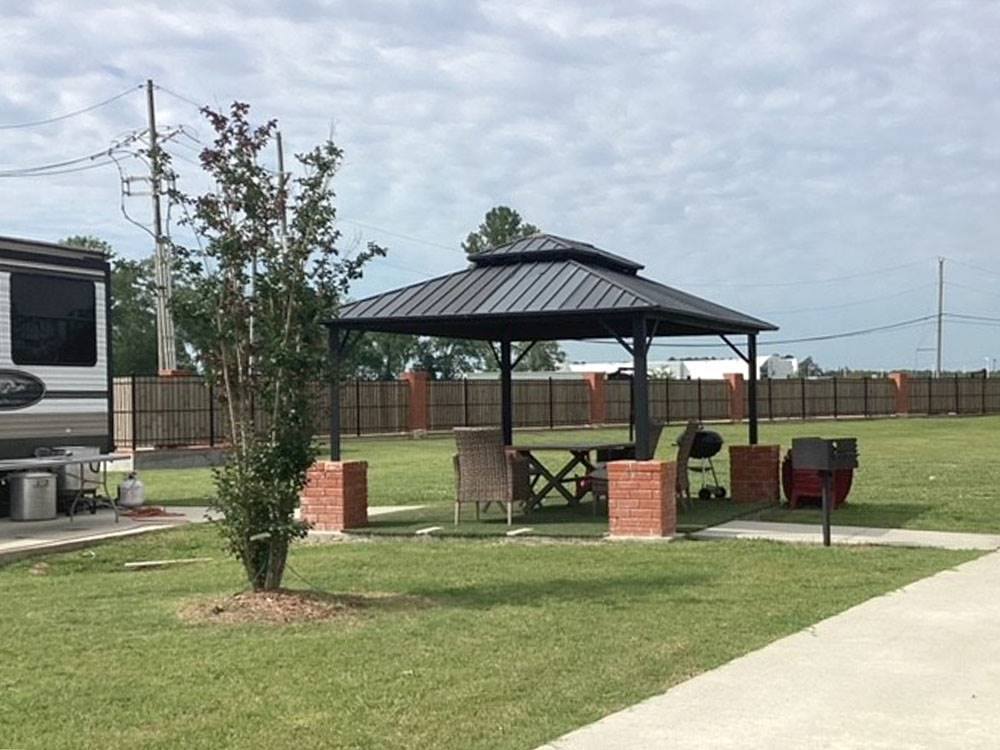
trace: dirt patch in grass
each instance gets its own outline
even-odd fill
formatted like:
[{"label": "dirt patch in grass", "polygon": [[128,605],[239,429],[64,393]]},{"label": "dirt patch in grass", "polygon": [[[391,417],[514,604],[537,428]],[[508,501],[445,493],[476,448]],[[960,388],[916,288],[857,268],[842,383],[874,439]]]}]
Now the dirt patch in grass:
[{"label": "dirt patch in grass", "polygon": [[326,593],[317,591],[280,589],[273,591],[247,591],[228,596],[185,602],[177,613],[184,622],[197,624],[241,625],[246,624],[284,625],[329,620],[349,620],[370,611],[402,611],[427,608],[432,604],[429,599],[390,593],[372,593],[364,595]]}]

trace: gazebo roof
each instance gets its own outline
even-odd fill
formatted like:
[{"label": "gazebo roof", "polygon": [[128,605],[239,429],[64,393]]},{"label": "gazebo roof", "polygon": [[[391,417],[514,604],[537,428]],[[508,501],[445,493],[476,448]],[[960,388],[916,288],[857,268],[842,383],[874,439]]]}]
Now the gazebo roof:
[{"label": "gazebo roof", "polygon": [[650,332],[658,336],[756,333],[776,329],[774,325],[637,275],[642,265],[586,243],[546,234],[538,234],[471,255],[471,265],[463,270],[346,304],[331,325],[341,328],[490,340],[537,340],[603,338],[610,334],[630,336],[636,315],[642,315]]}]

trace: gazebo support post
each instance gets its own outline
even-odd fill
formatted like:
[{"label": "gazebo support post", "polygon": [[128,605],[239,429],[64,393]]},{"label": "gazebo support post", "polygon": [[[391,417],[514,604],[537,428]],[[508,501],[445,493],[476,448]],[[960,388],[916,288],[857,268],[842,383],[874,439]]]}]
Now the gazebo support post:
[{"label": "gazebo support post", "polygon": [[328,353],[330,365],[330,380],[329,384],[330,416],[329,432],[330,444],[330,461],[341,461],[341,434],[340,411],[340,372],[341,344],[339,332],[332,324],[328,329]]},{"label": "gazebo support post", "polygon": [[757,365],[757,334],[748,334],[748,376],[747,387],[748,409],[748,439],[750,445],[758,445],[758,416],[757,393],[758,370]]},{"label": "gazebo support post", "polygon": [[500,344],[500,356],[499,360],[501,383],[501,419],[502,433],[504,444],[509,446],[513,444],[513,414],[512,391],[512,349],[510,340],[502,340]]},{"label": "gazebo support post", "polygon": [[650,433],[647,355],[648,350],[646,326],[646,319],[642,316],[636,316],[633,320],[633,343],[632,347],[633,359],[633,371],[632,388],[634,409],[633,413],[636,459],[641,460],[648,460],[652,457],[650,449]]}]

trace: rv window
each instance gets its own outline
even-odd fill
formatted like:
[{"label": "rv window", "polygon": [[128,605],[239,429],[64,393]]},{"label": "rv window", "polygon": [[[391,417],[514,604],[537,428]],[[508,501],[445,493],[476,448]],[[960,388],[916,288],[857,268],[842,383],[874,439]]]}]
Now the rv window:
[{"label": "rv window", "polygon": [[41,275],[15,273],[10,275],[12,337],[11,344],[12,361],[17,365],[92,366],[96,364],[97,352],[95,287],[91,281]]}]

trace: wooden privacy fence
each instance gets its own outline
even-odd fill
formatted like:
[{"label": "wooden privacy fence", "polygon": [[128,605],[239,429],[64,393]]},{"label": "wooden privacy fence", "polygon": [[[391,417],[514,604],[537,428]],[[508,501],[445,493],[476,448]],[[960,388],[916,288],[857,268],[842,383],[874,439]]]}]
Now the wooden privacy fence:
[{"label": "wooden privacy fence", "polygon": [[895,413],[896,397],[896,386],[891,380],[884,378],[825,378],[813,379],[763,380],[758,385],[758,414],[761,419],[807,419],[815,417],[870,416],[888,416]]},{"label": "wooden privacy fence", "polygon": [[1000,412],[1000,379],[948,377],[944,378],[912,378],[909,382],[909,412],[917,414],[984,414]]},{"label": "wooden privacy fence", "polygon": [[[589,389],[585,381],[548,378],[544,380],[517,380],[512,383],[514,410],[514,426],[519,427],[549,427],[583,425],[588,423],[590,415]],[[465,380],[459,381],[428,381],[428,401],[427,428],[433,430],[450,429],[457,426],[482,426],[500,424],[501,395],[499,382],[494,380]]]},{"label": "wooden privacy fence", "polygon": [[[158,447],[174,447],[194,445],[220,446],[228,441],[228,417],[224,400],[219,390],[198,377],[138,377],[116,378],[114,384],[114,412],[115,442],[119,448]],[[341,388],[341,423],[344,434],[369,435],[407,431],[410,390],[404,382],[358,381],[345,382]],[[328,388],[321,383],[311,387],[313,430],[319,436],[327,433],[329,422],[330,404]],[[254,409],[254,417],[257,425],[266,426],[269,416],[261,409]]]},{"label": "wooden privacy fence", "polygon": [[[695,380],[651,379],[649,383],[649,398],[651,419],[669,422],[679,422],[695,419],[703,422],[730,419],[730,386],[725,380]],[[626,423],[630,421],[631,407],[631,393],[630,380],[610,380],[606,385],[607,422],[612,423]]]},{"label": "wooden privacy fence", "polygon": [[[934,379],[898,376],[891,378],[834,378],[763,380],[758,383],[758,415],[762,420],[889,416],[899,414],[1000,414],[1000,378],[949,377]],[[343,434],[363,436],[500,424],[500,386],[496,380],[429,381],[417,379],[410,381],[348,381],[341,385],[341,422]],[[197,376],[115,378],[113,395],[115,440],[119,448],[225,445],[228,439],[226,406],[217,390]],[[515,427],[554,427],[628,423],[631,412],[631,388],[628,380],[604,380],[598,376],[595,381],[556,378],[513,381]],[[741,420],[748,412],[745,382],[736,380],[650,380],[649,393],[652,418],[668,422]],[[317,384],[311,388],[313,428],[318,436],[327,434],[330,408],[328,386]],[[269,415],[255,410],[256,422],[265,427]]]}]

